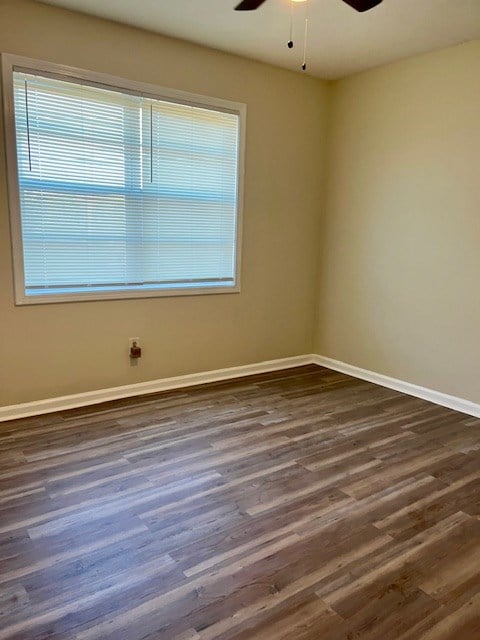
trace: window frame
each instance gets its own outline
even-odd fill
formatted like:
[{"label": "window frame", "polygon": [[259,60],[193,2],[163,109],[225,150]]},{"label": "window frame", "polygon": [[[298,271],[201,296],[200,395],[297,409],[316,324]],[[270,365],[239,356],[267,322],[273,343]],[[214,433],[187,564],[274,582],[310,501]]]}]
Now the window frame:
[{"label": "window frame", "polygon": [[[6,53],[1,54],[6,162],[6,172],[9,208],[15,304],[22,305],[127,299],[239,293],[241,289],[241,272],[244,190],[246,122],[247,104],[192,93],[128,79],[112,75]],[[144,97],[204,108],[208,108],[238,115],[239,125],[236,226],[235,231],[235,284],[223,286],[142,290],[134,290],[48,294],[30,296],[25,293],[24,259],[17,152],[13,81],[13,71],[44,74],[61,80],[84,82],[101,88],[139,95]]]}]

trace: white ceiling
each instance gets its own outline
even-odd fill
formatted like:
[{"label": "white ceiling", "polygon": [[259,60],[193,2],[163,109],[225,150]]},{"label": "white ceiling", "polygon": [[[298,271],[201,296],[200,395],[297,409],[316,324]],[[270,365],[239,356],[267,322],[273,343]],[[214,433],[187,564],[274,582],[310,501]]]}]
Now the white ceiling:
[{"label": "white ceiling", "polygon": [[480,38],[480,0],[386,0],[368,13],[359,14],[340,0],[310,0],[305,4],[295,5],[295,47],[290,51],[286,45],[289,33],[290,0],[269,0],[255,12],[236,12],[232,9],[240,0],[41,0],[44,2],[99,16],[249,57],[291,69],[300,70],[302,55],[303,21],[307,4],[309,16],[309,57],[308,73],[323,78],[333,79],[406,57],[474,39]]}]

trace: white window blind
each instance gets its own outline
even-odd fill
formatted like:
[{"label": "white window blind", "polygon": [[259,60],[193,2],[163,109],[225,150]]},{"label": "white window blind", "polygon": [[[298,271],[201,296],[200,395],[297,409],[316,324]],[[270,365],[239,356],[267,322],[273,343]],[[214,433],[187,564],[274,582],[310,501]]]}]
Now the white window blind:
[{"label": "white window blind", "polygon": [[190,290],[235,287],[236,265],[239,152],[239,114],[231,112],[148,97],[129,92],[14,70],[13,78],[18,176],[23,254],[24,292],[29,297],[109,292]]}]

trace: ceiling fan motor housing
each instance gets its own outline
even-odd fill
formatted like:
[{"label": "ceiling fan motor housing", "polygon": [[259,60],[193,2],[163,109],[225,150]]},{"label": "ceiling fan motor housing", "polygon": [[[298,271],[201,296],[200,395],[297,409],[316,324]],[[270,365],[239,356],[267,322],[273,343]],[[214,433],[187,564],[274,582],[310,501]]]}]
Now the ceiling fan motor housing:
[{"label": "ceiling fan motor housing", "polygon": [[[364,12],[369,10],[373,8],[382,2],[382,0],[342,0],[347,4],[356,10],[360,12]],[[239,11],[250,11],[258,9],[266,0],[242,0],[239,5],[234,8]]]}]

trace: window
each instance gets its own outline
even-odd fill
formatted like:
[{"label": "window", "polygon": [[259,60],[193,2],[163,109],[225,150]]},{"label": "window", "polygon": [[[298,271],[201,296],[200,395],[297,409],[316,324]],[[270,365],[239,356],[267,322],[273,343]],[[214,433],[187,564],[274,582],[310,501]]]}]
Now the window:
[{"label": "window", "polygon": [[45,63],[4,56],[5,105],[16,298],[18,304],[72,300],[230,292],[239,290],[239,262],[242,159],[245,105],[180,93]]}]

